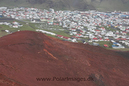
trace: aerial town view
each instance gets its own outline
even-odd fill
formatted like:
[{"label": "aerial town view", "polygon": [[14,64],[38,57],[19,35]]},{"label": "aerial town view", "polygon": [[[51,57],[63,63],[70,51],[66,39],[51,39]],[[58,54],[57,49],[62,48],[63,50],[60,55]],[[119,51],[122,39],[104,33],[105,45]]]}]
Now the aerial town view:
[{"label": "aerial town view", "polygon": [[59,0],[5,0],[1,0],[0,3],[0,86],[128,86],[129,84],[129,21],[129,10],[128,8],[129,4],[129,0],[79,0],[65,0],[67,1]]},{"label": "aerial town view", "polygon": [[[100,12],[95,10],[83,11],[61,11],[63,10],[55,11],[51,8],[48,10],[43,10],[35,8],[23,8],[25,7],[9,9],[6,7],[0,7],[0,15],[1,19],[0,23],[1,27],[0,26],[1,32],[5,32],[7,33],[0,35],[2,36],[6,34],[9,34],[16,31],[25,30],[39,31],[46,34],[54,36],[66,41],[77,42],[81,42],[85,44],[90,44],[96,46],[101,46],[106,48],[121,49],[129,50],[129,26],[129,12],[119,12],[115,11],[111,12]],[[8,26],[8,30],[7,28]]]}]

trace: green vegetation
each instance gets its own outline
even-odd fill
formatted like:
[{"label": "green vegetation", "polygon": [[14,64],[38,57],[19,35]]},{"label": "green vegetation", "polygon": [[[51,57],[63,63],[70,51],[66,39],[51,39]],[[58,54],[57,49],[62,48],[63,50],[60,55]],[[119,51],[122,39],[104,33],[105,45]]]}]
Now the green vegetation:
[{"label": "green vegetation", "polygon": [[[6,22],[10,22],[11,23],[15,21],[18,22],[24,26],[18,28],[14,28],[6,25],[0,25],[0,37],[7,35],[9,34],[4,31],[2,30],[9,30],[11,32],[15,32],[19,30],[28,30],[35,31],[35,29],[33,28],[28,24],[27,23],[16,20],[10,20],[12,19],[7,20],[6,18]],[[1,22],[3,22],[2,18],[0,21]]]},{"label": "green vegetation", "polygon": [[129,48],[119,49],[108,48],[106,49],[112,50],[123,51],[129,51]]},{"label": "green vegetation", "polygon": [[30,23],[31,26],[37,29],[41,29],[47,31],[52,32],[56,34],[61,35],[68,37],[72,37],[69,35],[69,31],[68,30],[61,27],[62,26],[54,25],[47,25],[46,21],[45,23],[39,24],[32,24]]},{"label": "green vegetation", "polygon": [[[47,23],[42,24],[38,23],[27,23],[23,21],[14,20],[10,20],[8,21],[7,19],[7,22],[11,22],[10,23],[14,21],[18,22],[23,25],[22,27],[18,28],[13,28],[9,26],[5,25],[0,25],[0,37],[7,35],[9,34],[3,30],[9,30],[11,32],[15,32],[19,30],[26,30],[35,31],[36,29],[40,29],[51,32],[55,33],[59,35],[62,35],[68,37],[72,37],[69,35],[69,31],[68,30],[61,27],[62,26],[54,25],[47,25]],[[109,47],[105,49],[115,50],[128,51],[129,51],[129,49],[125,48],[126,49],[112,49],[112,43],[108,41],[100,41],[95,43],[100,43],[98,44],[102,47],[105,47],[102,45],[107,44]],[[63,40],[65,39],[61,38],[51,35],[47,34],[46,35],[56,38]],[[89,38],[83,38],[83,40],[85,40],[87,42]],[[105,28],[110,30],[113,28],[109,28],[105,27]],[[79,43],[82,43],[81,39],[80,41],[78,40]],[[92,44],[91,42],[90,44]]]},{"label": "green vegetation", "polygon": [[115,31],[115,29],[113,29],[110,27],[108,27],[104,26],[105,29],[111,31]]},{"label": "green vegetation", "polygon": [[112,43],[109,41],[100,41],[95,43],[99,43],[100,46],[104,47],[104,44],[108,45],[110,49],[111,47],[112,49]]},{"label": "green vegetation", "polygon": [[100,11],[112,11],[117,10],[117,11],[121,10],[122,11],[129,11],[129,0],[75,0],[77,1],[73,0],[0,0],[0,6],[6,6],[11,8],[14,7],[35,7],[41,9],[45,9],[54,8],[56,10],[87,10],[96,9]]},{"label": "green vegetation", "polygon": [[45,35],[56,38],[61,40],[65,40],[63,38],[59,38],[59,37],[48,34]]},{"label": "green vegetation", "polygon": [[0,31],[0,37],[2,37],[6,35],[8,35],[8,33]]},{"label": "green vegetation", "polygon": [[[6,20],[6,22],[8,22],[12,23],[14,21],[18,22],[24,26],[17,28],[13,28],[9,26],[5,25],[0,25],[0,32],[3,34],[0,34],[0,38],[1,37],[5,35],[7,35],[7,33],[6,32],[2,33],[1,30],[9,30],[11,32],[15,32],[19,30],[26,30],[35,31],[37,29],[42,29],[46,31],[49,31],[55,33],[59,35],[64,35],[62,36],[70,37],[69,32],[69,31],[65,29],[60,26],[54,25],[46,25],[46,23],[42,25],[44,26],[41,26],[44,28],[37,28],[42,24],[36,23],[27,23],[22,21],[14,20]],[[53,29],[50,29],[51,28]]]},{"label": "green vegetation", "polygon": [[27,30],[36,31],[34,29],[29,26],[25,24],[21,27],[19,28],[12,28],[6,25],[0,25],[0,37],[5,36],[3,35],[7,35],[7,33],[1,30],[9,30],[11,32],[15,32],[19,30]]},{"label": "green vegetation", "polygon": [[51,30],[45,29],[45,31],[53,32],[53,33],[64,36],[69,37],[71,37],[68,32],[69,31],[61,31],[57,30],[59,31],[55,30]]},{"label": "green vegetation", "polygon": [[126,3],[125,0],[93,0],[91,3],[97,10],[102,11],[112,11],[117,10],[117,11],[121,10],[124,11],[128,11],[129,9],[127,9],[129,6],[129,0],[126,0]]},{"label": "green vegetation", "polygon": [[35,31],[35,29],[34,29],[28,25],[24,24],[21,28],[17,28],[20,30],[28,30]]}]

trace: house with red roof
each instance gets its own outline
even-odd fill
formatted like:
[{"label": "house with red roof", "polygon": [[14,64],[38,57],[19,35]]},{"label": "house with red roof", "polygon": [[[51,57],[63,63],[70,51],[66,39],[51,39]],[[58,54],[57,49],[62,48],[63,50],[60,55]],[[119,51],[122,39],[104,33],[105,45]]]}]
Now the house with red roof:
[{"label": "house with red roof", "polygon": [[99,41],[100,40],[96,37],[95,37],[91,40],[95,41]]},{"label": "house with red roof", "polygon": [[104,47],[110,47],[106,44],[104,44]]},{"label": "house with red roof", "polygon": [[99,38],[99,41],[103,41],[103,38]]},{"label": "house with red roof", "polygon": [[100,30],[96,29],[95,31],[99,33],[102,32]]},{"label": "house with red roof", "polygon": [[72,28],[71,31],[76,31],[76,28]]},{"label": "house with red roof", "polygon": [[77,37],[82,37],[84,35],[80,34],[76,34]]},{"label": "house with red roof", "polygon": [[124,31],[123,30],[121,34],[124,35],[126,35],[128,33]]},{"label": "house with red roof", "polygon": [[64,39],[70,40],[70,38],[68,37],[63,36]]},{"label": "house with red roof", "polygon": [[62,38],[64,37],[61,35],[56,34],[58,35],[55,36]]},{"label": "house with red roof", "polygon": [[109,38],[105,38],[104,41],[110,41],[110,39]]},{"label": "house with red roof", "polygon": [[107,30],[103,27],[101,27],[100,30],[104,31]]},{"label": "house with red roof", "polygon": [[126,29],[127,34],[129,31],[129,29]]}]

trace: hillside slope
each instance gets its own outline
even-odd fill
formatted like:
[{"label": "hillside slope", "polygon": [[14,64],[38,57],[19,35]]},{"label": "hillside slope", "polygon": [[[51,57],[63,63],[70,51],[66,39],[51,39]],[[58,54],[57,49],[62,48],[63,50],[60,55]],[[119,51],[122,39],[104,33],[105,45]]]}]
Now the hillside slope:
[{"label": "hillside slope", "polygon": [[14,6],[19,7],[23,7],[21,6],[26,7],[35,7],[43,9],[46,8],[44,9],[53,8],[57,10],[84,10],[95,9],[94,6],[91,5],[86,2],[88,1],[80,0],[0,0],[0,4],[1,6],[16,7]]},{"label": "hillside slope", "polygon": [[[123,57],[114,51],[107,50],[100,47],[96,47],[88,45],[81,44],[68,42],[49,37],[41,33],[29,31],[20,31],[0,38],[0,74],[2,74],[9,78],[6,80],[8,81],[8,79],[14,80],[14,84],[19,83],[19,82],[23,84],[22,86],[53,86],[127,86],[129,83],[129,60]],[[59,77],[60,78],[67,78],[65,77],[72,78],[84,78],[86,79],[90,77],[94,80],[92,81],[71,81],[69,80],[59,81]],[[52,79],[53,77],[57,77],[58,79],[53,81],[37,81],[37,78],[50,78]],[[0,84],[2,84],[1,80],[5,79],[0,77]],[[13,84],[8,86],[15,86]],[[3,86],[7,86],[9,84],[5,85]]]},{"label": "hillside slope", "polygon": [[129,9],[129,0],[91,0],[91,1],[90,5],[91,3],[97,10],[104,11],[115,11],[113,10],[122,11],[129,11],[128,7]]},{"label": "hillside slope", "polygon": [[21,6],[28,7],[35,7],[43,9],[45,8],[45,9],[49,8],[53,8],[57,10],[92,10],[96,9],[100,11],[112,11],[116,10],[120,11],[118,10],[123,11],[129,11],[128,6],[129,8],[129,0],[0,0],[0,6],[5,6],[12,7],[16,6],[17,7],[23,7]]}]

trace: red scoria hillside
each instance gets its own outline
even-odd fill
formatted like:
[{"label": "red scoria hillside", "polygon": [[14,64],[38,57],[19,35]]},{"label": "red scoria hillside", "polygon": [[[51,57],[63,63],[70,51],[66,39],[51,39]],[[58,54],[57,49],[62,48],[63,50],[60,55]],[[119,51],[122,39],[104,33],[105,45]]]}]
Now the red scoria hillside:
[{"label": "red scoria hillside", "polygon": [[[107,50],[100,47],[95,47],[90,45],[86,45],[79,43],[72,43],[64,41],[49,37],[41,33],[29,31],[20,31],[0,38],[0,86],[128,86],[129,84],[129,59],[125,58],[120,54],[114,51]],[[86,79],[90,77],[93,80],[87,81],[88,80]],[[44,78],[49,78],[49,80],[46,79],[46,82]]]}]

